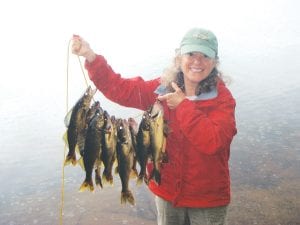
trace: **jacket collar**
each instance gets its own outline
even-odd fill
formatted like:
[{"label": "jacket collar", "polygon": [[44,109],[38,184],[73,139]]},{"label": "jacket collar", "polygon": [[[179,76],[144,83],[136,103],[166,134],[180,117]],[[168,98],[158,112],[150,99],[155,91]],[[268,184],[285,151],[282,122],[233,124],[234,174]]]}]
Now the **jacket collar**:
[{"label": "jacket collar", "polygon": [[[216,97],[217,97],[218,93],[217,88],[215,88],[210,91],[211,92],[202,93],[199,95],[195,96],[191,96],[185,97],[188,99],[192,101],[207,100],[212,99]],[[167,88],[163,85],[159,85],[154,92],[155,93],[159,95],[164,95],[168,93]]]}]

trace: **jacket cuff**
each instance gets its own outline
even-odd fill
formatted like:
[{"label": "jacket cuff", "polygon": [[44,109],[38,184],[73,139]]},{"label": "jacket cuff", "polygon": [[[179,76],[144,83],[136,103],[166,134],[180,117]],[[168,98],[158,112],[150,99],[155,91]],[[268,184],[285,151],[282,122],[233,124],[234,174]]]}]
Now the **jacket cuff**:
[{"label": "jacket cuff", "polygon": [[99,71],[99,68],[103,68],[103,67],[108,64],[107,63],[106,59],[101,55],[96,55],[96,57],[94,61],[92,62],[91,63],[86,60],[85,61],[85,68],[88,72],[89,77],[92,81],[94,77],[94,76],[97,72],[98,69]]}]

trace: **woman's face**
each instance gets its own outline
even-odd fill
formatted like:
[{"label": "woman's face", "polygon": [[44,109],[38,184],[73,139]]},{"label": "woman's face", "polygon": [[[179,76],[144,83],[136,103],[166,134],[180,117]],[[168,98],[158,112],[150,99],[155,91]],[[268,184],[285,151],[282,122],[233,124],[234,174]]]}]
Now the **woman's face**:
[{"label": "woman's face", "polygon": [[181,69],[184,75],[184,78],[185,86],[192,86],[197,87],[198,83],[206,78],[211,72],[215,66],[216,64],[216,60],[208,57],[205,55],[199,52],[194,52],[190,53],[184,54],[181,57],[181,61],[180,63]]}]

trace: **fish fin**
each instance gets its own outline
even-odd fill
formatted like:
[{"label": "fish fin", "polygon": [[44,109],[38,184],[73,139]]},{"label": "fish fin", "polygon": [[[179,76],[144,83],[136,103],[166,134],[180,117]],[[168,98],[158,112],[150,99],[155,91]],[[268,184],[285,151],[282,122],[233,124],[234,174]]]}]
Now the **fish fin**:
[{"label": "fish fin", "polygon": [[142,185],[143,183],[143,177],[139,176],[138,177],[136,184],[138,186]]},{"label": "fish fin", "polygon": [[98,176],[96,172],[95,176],[95,180],[96,186],[100,186],[98,187],[103,188],[102,180],[100,176],[99,175]]},{"label": "fish fin", "polygon": [[77,162],[83,171],[85,171],[84,163],[83,158],[84,157],[80,157]]},{"label": "fish fin", "polygon": [[147,176],[143,174],[140,173],[138,176],[137,182],[137,186],[138,186],[142,185],[143,181],[144,181],[147,186],[149,182]]},{"label": "fish fin", "polygon": [[79,192],[84,192],[82,191],[88,190],[92,192],[94,192],[94,186],[92,181],[89,181],[91,182],[85,180],[82,184],[79,189]]},{"label": "fish fin", "polygon": [[130,178],[133,179],[138,177],[138,173],[136,169],[132,169],[130,173]]},{"label": "fish fin", "polygon": [[68,146],[68,139],[67,130],[66,130],[62,137],[63,140],[66,146]]},{"label": "fish fin", "polygon": [[68,111],[68,112],[65,117],[64,119],[64,123],[66,127],[68,127],[70,123],[71,115],[72,115],[73,107]]},{"label": "fish fin", "polygon": [[109,182],[104,173],[103,171],[102,178],[103,184],[105,184],[109,183]]},{"label": "fish fin", "polygon": [[119,173],[119,169],[117,165],[115,168],[115,174],[118,174]]},{"label": "fish fin", "polygon": [[78,144],[76,144],[75,147],[75,153],[76,151],[79,155],[80,154],[80,150]]},{"label": "fish fin", "polygon": [[125,192],[121,192],[121,204],[126,204],[127,202],[131,204],[131,205],[135,205],[135,200],[132,193],[131,194],[131,190],[130,192],[129,190]]},{"label": "fish fin", "polygon": [[113,164],[113,166],[117,166],[118,164],[117,160],[115,160]]},{"label": "fish fin", "polygon": [[71,162],[74,167],[76,164],[76,155],[75,154],[73,155],[67,155],[66,160],[65,158],[64,166],[69,165]]},{"label": "fish fin", "polygon": [[100,188],[104,188],[103,187],[102,181],[100,177],[99,177],[95,179],[96,185],[100,187]]},{"label": "fish fin", "polygon": [[111,177],[107,177],[103,171],[102,178],[103,184],[107,184],[113,186],[113,178]]}]

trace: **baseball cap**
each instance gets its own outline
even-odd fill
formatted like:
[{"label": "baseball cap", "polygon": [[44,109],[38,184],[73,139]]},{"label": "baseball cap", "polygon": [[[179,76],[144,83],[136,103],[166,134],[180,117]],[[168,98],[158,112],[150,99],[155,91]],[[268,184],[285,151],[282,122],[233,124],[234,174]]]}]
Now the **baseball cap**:
[{"label": "baseball cap", "polygon": [[209,30],[201,28],[192,28],[185,34],[180,44],[180,54],[184,54],[192,52],[200,52],[206,55],[211,58],[217,58],[218,54],[218,44],[217,39],[213,32]]}]

